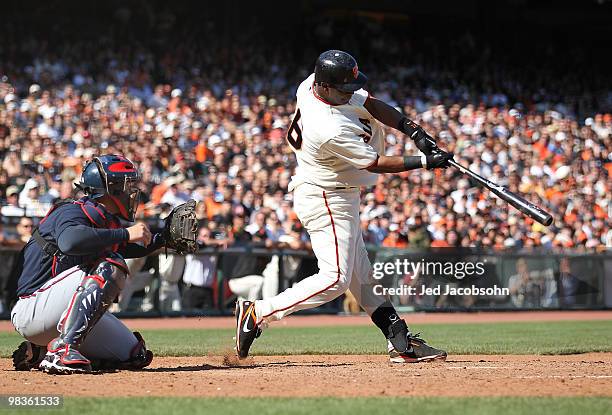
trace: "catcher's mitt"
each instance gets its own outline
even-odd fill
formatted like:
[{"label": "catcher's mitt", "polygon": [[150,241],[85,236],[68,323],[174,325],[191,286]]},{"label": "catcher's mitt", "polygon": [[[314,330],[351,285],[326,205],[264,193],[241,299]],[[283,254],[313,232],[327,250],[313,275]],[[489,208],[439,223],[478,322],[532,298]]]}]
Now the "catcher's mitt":
[{"label": "catcher's mitt", "polygon": [[179,254],[194,253],[197,249],[196,238],[198,230],[197,220],[195,213],[195,208],[196,204],[195,200],[191,200],[178,206],[173,209],[165,220],[165,225],[163,233],[166,248],[173,249]]}]

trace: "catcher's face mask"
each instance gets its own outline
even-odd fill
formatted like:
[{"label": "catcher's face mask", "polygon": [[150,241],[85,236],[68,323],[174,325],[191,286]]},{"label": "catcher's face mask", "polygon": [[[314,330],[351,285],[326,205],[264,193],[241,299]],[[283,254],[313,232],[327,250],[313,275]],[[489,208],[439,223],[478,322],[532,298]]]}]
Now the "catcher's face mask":
[{"label": "catcher's face mask", "polygon": [[[140,176],[133,162],[125,157],[116,155],[106,155],[95,157],[90,163],[94,163],[100,176],[102,189],[98,189],[95,196],[99,197],[104,195],[108,195],[118,209],[118,216],[130,222],[134,221],[139,202],[140,190],[137,188],[140,181]],[[91,169],[87,166],[86,171]]]},{"label": "catcher's face mask", "polygon": [[107,182],[107,186],[108,194],[119,209],[119,214],[122,218],[131,222],[134,221],[140,199],[140,191],[138,188],[139,179],[134,179],[126,177],[123,182],[115,183]]}]

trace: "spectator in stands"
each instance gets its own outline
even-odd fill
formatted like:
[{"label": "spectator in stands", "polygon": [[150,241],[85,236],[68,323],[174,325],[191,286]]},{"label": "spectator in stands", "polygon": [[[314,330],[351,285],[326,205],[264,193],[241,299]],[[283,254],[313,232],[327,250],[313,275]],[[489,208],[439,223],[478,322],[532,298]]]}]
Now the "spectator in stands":
[{"label": "spectator in stands", "polygon": [[[240,255],[238,258],[230,276],[229,285],[230,290],[239,297],[252,301],[262,298],[262,290],[265,278],[263,273],[271,259],[269,255],[255,255],[246,253],[246,255]],[[266,244],[266,235],[265,228],[261,228],[251,236],[249,245],[255,248],[265,248]]]},{"label": "spectator in stands", "polygon": [[[0,72],[10,74],[0,82],[0,191],[7,198],[1,211],[7,216],[41,215],[58,191],[61,198],[70,196],[70,181],[77,177],[83,161],[97,149],[124,154],[139,163],[143,174],[143,195],[151,194],[149,214],[163,201],[173,206],[191,196],[203,200],[208,221],[223,211],[219,219],[225,222],[234,206],[243,206],[248,230],[280,226],[270,217],[273,210],[282,223],[291,219],[286,211],[292,207],[283,198],[296,161],[283,138],[296,107],[291,88],[302,75],[296,68],[307,66],[288,51],[271,54],[257,24],[243,26],[239,36],[230,32],[234,48],[208,47],[219,37],[216,22],[184,21],[153,41],[134,25],[134,40],[120,50],[114,47],[116,22],[104,21],[111,38],[98,49],[95,26],[82,27],[80,38],[64,42],[49,42],[49,36],[65,37],[46,24],[64,18],[59,10],[54,20],[47,15],[37,25],[45,36],[27,31],[28,25],[0,26],[0,31],[23,55],[0,52]],[[391,224],[408,225],[409,247],[425,247],[446,240],[449,232],[456,230],[460,246],[486,247],[500,250],[521,248],[602,250],[612,240],[609,196],[612,191],[612,124],[610,90],[602,65],[590,65],[592,76],[585,77],[570,69],[583,66],[581,43],[560,47],[535,40],[527,56],[523,50],[518,58],[540,63],[517,69],[518,59],[490,53],[486,67],[480,64],[481,51],[504,46],[504,39],[476,38],[468,33],[448,39],[410,36],[357,21],[349,24],[359,28],[364,65],[379,58],[382,52],[369,41],[382,38],[390,51],[409,43],[415,59],[405,63],[400,54],[390,53],[388,67],[373,64],[369,91],[392,102],[439,140],[440,146],[456,153],[456,160],[526,196],[555,215],[555,225],[545,228],[495,200],[489,192],[475,186],[454,170],[381,176],[379,184],[365,191],[362,229],[372,244],[381,245],[389,233]],[[417,150],[410,139],[390,129],[385,129],[386,152],[398,154]],[[23,189],[23,201],[38,198],[41,207],[19,206],[13,185]],[[430,232],[410,229],[418,214]],[[186,53],[176,39],[191,38],[199,34]],[[44,196],[26,179],[38,180],[38,189],[50,189]],[[227,224],[219,222],[209,226],[223,231]],[[316,45],[316,32],[304,41]],[[214,61],[216,71],[205,70]],[[443,60],[437,56],[449,56],[453,63]],[[555,66],[553,57],[564,62]],[[12,19],[5,12],[0,19]]]},{"label": "spectator in stands", "polygon": [[0,247],[7,247],[20,248],[25,244],[21,240],[11,235],[4,230],[4,225],[2,220],[2,216],[0,213]]},{"label": "spectator in stands", "polygon": [[407,221],[408,227],[408,243],[411,248],[428,248],[431,242],[431,238],[427,229],[420,214],[418,214],[411,218]]},{"label": "spectator in stands", "polygon": [[[217,267],[217,255],[198,253],[196,254],[188,254],[185,259],[185,267],[183,275],[183,281],[182,304],[184,310],[190,310],[209,309],[213,307],[214,303],[212,286],[215,282]],[[198,245],[200,248],[220,246],[225,245],[224,241],[215,240],[212,236],[210,230],[206,227],[200,227],[198,235]]]},{"label": "spectator in stands", "polygon": [[516,261],[516,267],[517,273],[509,277],[508,284],[512,302],[516,307],[523,308],[536,308],[542,306],[542,298],[544,294],[545,288],[543,284],[544,282],[537,273],[529,271],[527,263],[525,259],[521,258]]},{"label": "spectator in stands", "polygon": [[389,227],[389,233],[383,241],[382,246],[386,247],[395,248],[404,248],[408,245],[404,237],[400,232],[399,224],[393,222]]},{"label": "spectator in stands", "polygon": [[19,194],[19,190],[17,186],[9,186],[6,191],[7,200],[5,205],[0,210],[3,216],[10,217],[16,217],[23,216],[25,212],[23,208],[19,206],[18,198]]},{"label": "spectator in stands", "polygon": [[19,195],[19,205],[25,209],[27,215],[33,217],[42,217],[46,214],[50,207],[50,205],[41,203],[40,186],[37,180],[33,178],[29,178],[26,182],[23,189]]},{"label": "spectator in stands", "polygon": [[166,255],[159,255],[159,273],[160,277],[159,298],[159,305],[160,311],[180,312],[182,308],[180,291],[178,283],[183,275],[185,264],[185,256],[173,253]]},{"label": "spectator in stands", "polygon": [[585,292],[587,284],[581,281],[577,276],[572,273],[569,258],[565,257],[560,259],[559,264],[559,269],[555,276],[557,283],[557,289],[560,306],[570,308],[576,305],[577,301],[577,295]]},{"label": "spectator in stands", "polygon": [[171,181],[168,189],[161,198],[161,202],[175,207],[189,200],[189,196],[186,192],[182,190],[183,186],[180,182],[184,179],[178,177]]},{"label": "spectator in stands", "polygon": [[152,283],[154,274],[150,268],[144,268],[148,260],[148,257],[142,257],[140,258],[134,258],[126,259],[129,271],[129,276],[120,294],[118,303],[114,304],[110,308],[112,312],[123,311],[129,311],[130,304],[134,293],[144,289],[146,294],[137,311],[146,312],[154,308],[151,299],[150,301],[152,287]]},{"label": "spectator in stands", "polygon": [[60,175],[55,175],[49,183],[49,188],[46,193],[39,197],[39,201],[43,204],[50,206],[61,197],[62,180]]},{"label": "spectator in stands", "polygon": [[32,235],[33,231],[34,223],[32,219],[28,217],[21,217],[16,228],[19,240],[24,245],[29,241]]}]

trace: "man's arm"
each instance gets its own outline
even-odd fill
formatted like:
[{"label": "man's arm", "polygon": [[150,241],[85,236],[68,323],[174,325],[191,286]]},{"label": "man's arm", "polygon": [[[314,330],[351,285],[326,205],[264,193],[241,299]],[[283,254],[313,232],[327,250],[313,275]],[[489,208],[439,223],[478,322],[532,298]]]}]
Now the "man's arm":
[{"label": "man's arm", "polygon": [[71,255],[88,255],[103,251],[114,244],[129,241],[129,232],[125,229],[98,229],[80,224],[66,227],[60,234],[57,240],[58,247],[64,254]]},{"label": "man's arm", "polygon": [[364,106],[372,116],[382,123],[398,130],[410,136],[424,156],[381,156],[370,166],[366,170],[375,173],[393,173],[411,170],[419,168],[424,168],[431,169],[443,167],[448,167],[447,161],[453,158],[453,154],[444,152],[438,149],[434,141],[422,128],[406,117],[400,112],[391,106],[384,102],[369,95],[364,104]]},{"label": "man's arm", "polygon": [[437,168],[444,168],[448,167],[447,161],[453,158],[453,153],[440,152],[440,153],[424,156],[379,156],[377,160],[370,166],[365,169],[373,173],[394,173],[412,170],[420,168],[426,168],[430,170]]},{"label": "man's arm", "polygon": [[411,137],[420,151],[426,155],[431,155],[440,151],[435,144],[435,140],[424,131],[422,127],[410,120],[397,110],[386,103],[369,95],[364,104],[364,106],[371,115],[379,121],[388,126],[396,129]]},{"label": "man's arm", "polygon": [[403,114],[391,106],[384,102],[369,95],[364,104],[364,106],[371,115],[379,121],[384,124],[390,127],[397,129],[400,121],[404,116]]},{"label": "man's arm", "polygon": [[152,238],[152,242],[147,246],[143,246],[139,244],[133,243],[127,243],[126,245],[119,249],[118,253],[127,259],[132,258],[138,258],[146,256],[151,254],[157,250],[164,247],[165,242],[161,233],[155,233]]}]

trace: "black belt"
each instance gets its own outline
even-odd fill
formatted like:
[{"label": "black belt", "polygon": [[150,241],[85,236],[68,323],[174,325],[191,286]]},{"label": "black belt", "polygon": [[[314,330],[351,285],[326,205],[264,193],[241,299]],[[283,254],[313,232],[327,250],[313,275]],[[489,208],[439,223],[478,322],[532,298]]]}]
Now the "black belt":
[{"label": "black belt", "polygon": [[348,190],[359,189],[359,187],[357,186],[337,186],[336,185],[335,190]]}]

